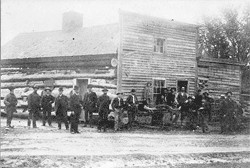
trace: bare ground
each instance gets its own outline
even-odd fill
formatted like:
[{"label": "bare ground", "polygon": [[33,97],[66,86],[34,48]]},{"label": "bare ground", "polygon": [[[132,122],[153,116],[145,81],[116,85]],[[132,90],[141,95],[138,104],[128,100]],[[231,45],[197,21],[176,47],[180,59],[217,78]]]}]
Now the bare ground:
[{"label": "bare ground", "polygon": [[109,168],[116,167],[120,168],[127,167],[150,167],[154,168],[163,167],[185,167],[190,168],[217,167],[215,168],[224,167],[250,167],[250,138],[249,134],[221,135],[216,131],[208,134],[203,134],[199,130],[194,132],[186,131],[168,131],[144,129],[139,129],[114,133],[111,130],[106,133],[98,133],[95,128],[84,128],[80,126],[81,134],[70,134],[63,126],[62,130],[58,130],[54,122],[54,127],[42,127],[40,121],[38,124],[39,128],[35,129],[26,127],[26,120],[20,119],[13,119],[14,129],[7,129],[4,127],[6,123],[6,118],[1,118],[1,165],[4,167],[20,167],[24,168],[28,167],[47,168],[57,167],[61,168],[88,167],[100,167]]}]

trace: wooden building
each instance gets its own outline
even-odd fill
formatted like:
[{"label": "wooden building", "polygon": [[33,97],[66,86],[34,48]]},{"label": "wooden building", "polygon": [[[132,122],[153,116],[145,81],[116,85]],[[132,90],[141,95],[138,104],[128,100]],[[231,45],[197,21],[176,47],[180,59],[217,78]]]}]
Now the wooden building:
[{"label": "wooden building", "polygon": [[[209,89],[212,94],[219,95],[218,89],[218,85],[224,88],[228,87],[233,88],[235,95],[239,95],[240,91],[240,72],[239,65],[226,64],[200,59],[197,65],[197,36],[198,26],[191,24],[184,23],[126,12],[121,11],[119,14],[119,23],[88,28],[82,28],[82,16],[77,13],[71,12],[64,14],[62,30],[56,31],[25,33],[19,35],[11,41],[2,47],[1,74],[1,100],[7,93],[7,87],[13,85],[17,87],[16,92],[21,98],[21,93],[25,87],[37,84],[56,87],[63,86],[67,95],[74,85],[80,85],[82,95],[86,90],[87,84],[92,84],[96,92],[101,93],[101,87],[107,86],[112,94],[117,91],[128,93],[133,87],[136,91],[140,101],[143,89],[147,82],[152,82],[152,98],[156,99],[162,88],[178,88],[185,87],[187,92],[192,96],[196,91],[199,80],[203,79],[207,81],[213,89]],[[230,69],[230,71],[224,70],[220,72],[220,66]],[[222,85],[219,80],[223,81]],[[226,84],[230,81],[231,84]]]}]

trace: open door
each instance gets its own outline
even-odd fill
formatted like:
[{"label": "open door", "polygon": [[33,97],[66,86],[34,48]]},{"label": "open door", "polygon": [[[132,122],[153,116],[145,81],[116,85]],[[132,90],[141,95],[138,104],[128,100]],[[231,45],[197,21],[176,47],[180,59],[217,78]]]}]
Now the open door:
[{"label": "open door", "polygon": [[179,93],[182,87],[184,87],[187,94],[188,92],[188,81],[186,81],[178,80],[177,83],[177,88]]}]

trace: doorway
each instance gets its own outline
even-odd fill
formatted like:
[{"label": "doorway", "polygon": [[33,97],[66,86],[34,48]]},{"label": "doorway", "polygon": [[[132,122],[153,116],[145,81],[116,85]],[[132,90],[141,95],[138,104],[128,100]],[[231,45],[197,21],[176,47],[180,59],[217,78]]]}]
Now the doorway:
[{"label": "doorway", "polygon": [[188,81],[186,81],[178,80],[177,83],[177,88],[179,93],[182,87],[184,87],[187,94],[188,92]]},{"label": "doorway", "polygon": [[84,95],[87,91],[87,86],[89,82],[89,80],[87,79],[76,79],[76,84],[79,88],[79,93],[83,98]]}]

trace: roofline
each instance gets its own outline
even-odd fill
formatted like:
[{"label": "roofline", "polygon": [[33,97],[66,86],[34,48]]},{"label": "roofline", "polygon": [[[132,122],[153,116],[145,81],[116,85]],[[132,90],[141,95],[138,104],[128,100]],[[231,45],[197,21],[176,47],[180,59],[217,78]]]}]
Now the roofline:
[{"label": "roofline", "polygon": [[241,66],[245,66],[245,64],[241,62],[234,62],[231,60],[226,59],[214,58],[199,58],[198,61],[198,65],[200,61],[201,62],[207,62],[214,63],[225,64],[232,65]]},{"label": "roofline", "polygon": [[123,10],[120,10],[119,13],[122,14],[127,14],[134,15],[147,19],[157,20],[163,22],[169,22],[174,23],[180,25],[184,25],[195,28],[199,28],[201,26],[199,25],[198,25],[190,23],[183,22],[177,21],[173,21],[169,19],[159,17],[153,16],[142,14],[137,13]]}]

